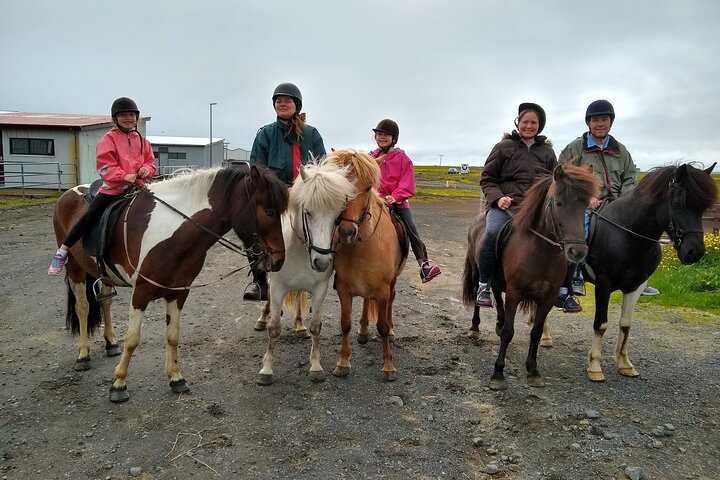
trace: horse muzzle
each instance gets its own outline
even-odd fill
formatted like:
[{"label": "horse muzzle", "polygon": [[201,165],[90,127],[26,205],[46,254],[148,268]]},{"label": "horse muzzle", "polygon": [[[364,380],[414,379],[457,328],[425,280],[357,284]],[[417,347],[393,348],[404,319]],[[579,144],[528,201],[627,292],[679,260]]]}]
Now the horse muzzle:
[{"label": "horse muzzle", "polygon": [[358,227],[354,224],[349,228],[344,228],[340,227],[338,230],[339,239],[342,244],[347,245],[353,244],[356,240],[358,235]]},{"label": "horse muzzle", "polygon": [[586,257],[588,253],[588,247],[585,241],[579,242],[566,242],[563,249],[566,257],[569,262],[574,263],[579,263],[583,261]]}]

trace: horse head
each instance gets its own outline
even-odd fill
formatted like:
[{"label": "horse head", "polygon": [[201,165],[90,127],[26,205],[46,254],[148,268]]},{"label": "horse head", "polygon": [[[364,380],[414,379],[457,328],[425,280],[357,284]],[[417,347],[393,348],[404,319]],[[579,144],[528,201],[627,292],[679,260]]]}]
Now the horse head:
[{"label": "horse head", "polygon": [[255,258],[256,266],[264,271],[278,271],[282,267],[285,257],[285,248],[282,230],[281,216],[288,208],[288,192],[285,184],[276,177],[270,170],[252,165],[245,181],[241,182],[244,186],[243,191],[233,197],[239,201],[246,201],[249,208],[237,209],[241,211],[248,211],[250,215],[242,215],[234,219],[232,223],[235,232]]},{"label": "horse head", "polygon": [[702,170],[688,164],[678,166],[672,179],[669,183],[667,221],[666,231],[672,241],[679,260],[684,264],[696,263],[704,256],[705,250],[702,220],[704,212],[717,201],[717,187],[711,176],[712,171],[717,163],[713,163],[709,168]]},{"label": "horse head", "polygon": [[370,216],[369,209],[371,200],[377,195],[377,189],[379,185],[380,171],[377,161],[370,154],[349,150],[335,150],[326,158],[331,162],[341,166],[349,168],[349,177],[354,184],[354,196],[346,205],[339,219],[338,231],[340,242],[344,244],[351,244],[356,241],[360,227]]},{"label": "horse head", "polygon": [[338,217],[349,198],[353,198],[355,187],[347,177],[348,169],[326,161],[318,163],[312,163],[300,167],[300,174],[295,180],[290,193],[290,207],[292,227],[298,236],[302,235],[302,241],[308,252],[312,269],[319,272],[325,272],[332,264],[334,232]]}]

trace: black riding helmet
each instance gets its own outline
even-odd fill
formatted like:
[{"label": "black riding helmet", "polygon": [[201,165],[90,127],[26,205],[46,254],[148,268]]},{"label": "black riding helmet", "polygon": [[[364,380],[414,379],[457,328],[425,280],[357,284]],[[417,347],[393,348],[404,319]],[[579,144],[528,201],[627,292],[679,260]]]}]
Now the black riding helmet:
[{"label": "black riding helmet", "polygon": [[292,98],[295,104],[297,113],[300,113],[302,109],[302,95],[298,87],[291,83],[280,83],[275,89],[273,93],[272,100],[274,106],[276,98],[281,95],[288,96]]},{"label": "black riding helmet", "polygon": [[373,132],[382,132],[391,135],[393,139],[393,145],[397,143],[399,136],[399,128],[398,124],[394,121],[390,119],[382,119],[373,130]]},{"label": "black riding helmet", "polygon": [[609,101],[605,100],[596,100],[589,105],[587,109],[585,118],[586,123],[590,117],[595,116],[604,115],[608,115],[613,123],[615,118],[615,113],[614,109],[612,105]]},{"label": "black riding helmet", "polygon": [[118,113],[129,112],[133,112],[139,116],[139,109],[135,101],[127,97],[119,97],[112,103],[111,110],[111,114],[114,118]]},{"label": "black riding helmet", "polygon": [[539,105],[534,103],[526,102],[520,104],[518,108],[518,118],[516,121],[516,127],[520,126],[519,125],[519,118],[522,112],[527,110],[531,110],[535,112],[538,116],[539,123],[539,127],[536,135],[539,135],[543,130],[546,123],[546,115],[544,109]]}]

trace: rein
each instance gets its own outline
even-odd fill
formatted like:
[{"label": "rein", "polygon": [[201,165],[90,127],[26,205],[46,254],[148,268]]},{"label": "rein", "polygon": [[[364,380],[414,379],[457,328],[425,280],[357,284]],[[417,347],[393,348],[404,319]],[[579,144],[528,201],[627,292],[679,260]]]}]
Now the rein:
[{"label": "rein", "polygon": [[[142,274],[137,266],[135,266],[130,258],[128,247],[128,243],[127,226],[129,213],[134,201],[138,198],[136,193],[132,199],[125,212],[123,223],[123,238],[126,256],[128,263],[137,273],[140,278],[157,287],[169,290],[178,290],[182,291],[194,288],[203,287],[218,283],[228,277],[248,267],[242,266],[233,270],[228,273],[221,276],[215,281],[178,287],[171,287],[158,283]],[[218,243],[232,251],[248,258],[248,252],[255,253],[255,246],[259,245],[256,241],[249,250],[223,237],[195,220],[159,197],[145,187],[138,186],[138,191],[142,191],[171,210],[192,223],[197,227],[217,239]],[[265,249],[260,245],[261,250],[257,255],[269,255],[273,253],[273,249]],[[245,190],[251,205],[254,205],[246,180]],[[255,225],[256,229],[253,235],[254,239],[257,240],[257,218],[255,218]]]},{"label": "rein", "polygon": [[553,198],[549,198],[545,208],[549,212],[552,228],[552,233],[558,241],[554,241],[546,236],[531,228],[529,231],[550,244],[559,248],[562,250],[565,244],[586,244],[587,242],[583,239],[565,239],[562,229],[557,227],[557,223],[555,219]]}]

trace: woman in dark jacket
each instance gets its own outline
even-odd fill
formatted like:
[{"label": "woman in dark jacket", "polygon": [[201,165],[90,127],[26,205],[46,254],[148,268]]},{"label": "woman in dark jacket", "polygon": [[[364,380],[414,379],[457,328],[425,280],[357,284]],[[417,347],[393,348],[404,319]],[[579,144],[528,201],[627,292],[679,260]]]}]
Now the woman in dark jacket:
[{"label": "woman in dark jacket", "polygon": [[[326,154],[322,138],[317,129],[305,123],[305,113],[301,113],[302,107],[302,95],[298,87],[291,83],[281,83],[274,90],[272,100],[277,117],[276,121],[260,128],[257,133],[251,149],[250,163],[270,167],[286,185],[291,186],[299,171],[300,166],[308,163],[312,157],[319,158]],[[268,289],[266,273],[257,269],[252,269],[254,283],[248,287],[242,297],[247,300],[267,300]]]},{"label": "woman in dark jacket", "polygon": [[518,116],[515,121],[516,130],[509,134],[504,134],[503,138],[492,150],[486,161],[480,181],[486,204],[486,227],[478,261],[479,271],[479,285],[476,303],[479,306],[493,307],[488,282],[495,263],[494,245],[497,234],[502,226],[518,208],[524,198],[526,192],[539,176],[549,174],[558,163],[550,141],[544,136],[540,135],[546,123],[546,116],[542,107],[533,103],[521,103],[518,109]]}]

